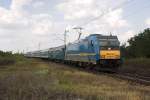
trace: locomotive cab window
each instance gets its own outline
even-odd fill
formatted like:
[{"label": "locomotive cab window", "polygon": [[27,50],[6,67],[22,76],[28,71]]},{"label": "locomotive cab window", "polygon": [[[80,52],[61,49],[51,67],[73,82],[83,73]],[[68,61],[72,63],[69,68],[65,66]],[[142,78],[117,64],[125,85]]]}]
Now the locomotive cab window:
[{"label": "locomotive cab window", "polygon": [[115,49],[119,49],[119,44],[120,46],[119,39],[118,41],[117,37],[110,37],[112,36],[108,37],[110,36],[99,39],[99,44],[102,50],[103,49],[109,49],[107,48]]}]

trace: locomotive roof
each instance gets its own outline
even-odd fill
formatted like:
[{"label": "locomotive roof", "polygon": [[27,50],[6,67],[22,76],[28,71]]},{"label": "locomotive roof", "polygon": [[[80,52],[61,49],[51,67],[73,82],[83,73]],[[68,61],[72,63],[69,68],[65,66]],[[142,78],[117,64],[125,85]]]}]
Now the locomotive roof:
[{"label": "locomotive roof", "polygon": [[101,39],[118,39],[117,36],[113,35],[108,35],[96,34],[92,34],[88,37],[92,36],[96,36]]},{"label": "locomotive roof", "polygon": [[68,44],[68,45],[71,44],[78,43],[84,40],[88,39],[88,37],[95,36],[99,38],[100,39],[118,39],[117,36],[113,35],[108,35],[96,34],[92,34],[88,36],[83,39],[74,41],[74,42]]}]

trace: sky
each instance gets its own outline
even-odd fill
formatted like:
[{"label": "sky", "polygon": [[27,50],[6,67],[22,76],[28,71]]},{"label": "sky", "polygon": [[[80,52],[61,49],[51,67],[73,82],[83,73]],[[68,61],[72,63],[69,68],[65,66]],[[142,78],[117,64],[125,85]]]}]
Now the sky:
[{"label": "sky", "polygon": [[59,46],[64,44],[63,37],[64,39],[64,32],[66,28],[67,32],[67,43],[75,41],[78,37],[77,30],[74,30],[73,27],[79,26],[83,28],[82,33],[83,33],[82,38],[83,38],[91,34],[99,34],[108,35],[110,34],[117,35],[119,39],[122,44],[127,42],[127,40],[145,29],[150,27],[150,0],[115,0],[116,2],[113,0],[0,0],[0,50],[6,51],[21,52],[25,52]]}]

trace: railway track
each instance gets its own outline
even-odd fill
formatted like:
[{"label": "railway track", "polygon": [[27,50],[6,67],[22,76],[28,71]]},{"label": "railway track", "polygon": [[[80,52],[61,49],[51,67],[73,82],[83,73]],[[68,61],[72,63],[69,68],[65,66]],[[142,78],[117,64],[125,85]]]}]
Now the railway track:
[{"label": "railway track", "polygon": [[111,71],[113,72],[104,72],[106,71],[102,72],[104,71],[98,72],[94,71],[94,73],[101,73],[108,76],[117,78],[126,80],[131,83],[137,83],[143,85],[150,86],[150,77],[148,76],[144,76],[132,73],[122,72],[118,70],[117,72]]},{"label": "railway track", "polygon": [[[74,65],[67,65],[69,68],[71,66],[81,71],[86,71],[86,72],[100,75],[106,75],[111,77],[123,79],[128,81],[132,83],[136,83],[148,86],[150,86],[150,77],[148,76],[144,76],[133,73],[129,73],[118,70],[117,72],[111,71],[113,72],[108,71],[110,72],[104,71],[100,71],[96,69],[87,69],[82,67],[78,67]],[[65,65],[67,64],[62,64]]]},{"label": "railway track", "polygon": [[143,85],[147,85],[150,86],[150,77],[146,76],[142,76],[137,74],[127,73],[118,73],[114,75],[119,78],[129,80],[127,81],[138,83]]},{"label": "railway track", "polygon": [[117,72],[113,71],[111,72],[110,70],[109,72],[105,71],[99,71],[96,69],[90,70],[92,69],[88,69],[84,70],[86,69],[79,67],[81,68],[78,67],[79,70],[86,71],[90,73],[97,74],[102,75],[100,74],[107,75],[108,76],[117,78],[126,80],[131,83],[134,83],[143,85],[150,86],[150,77],[148,76],[144,76],[132,73],[129,73],[118,70]]},{"label": "railway track", "polygon": [[[129,73],[117,70],[119,71],[115,72],[115,71],[110,72],[112,71],[107,72],[109,71],[99,71],[96,69],[90,70],[92,69],[86,69],[86,71],[90,73],[98,74],[101,75],[99,74],[106,75],[112,77],[118,78],[121,79],[126,80],[131,83],[134,83],[143,85],[150,86],[150,77],[148,76],[144,76],[132,73]],[[81,69],[85,71],[85,69],[81,68],[79,69]]]}]

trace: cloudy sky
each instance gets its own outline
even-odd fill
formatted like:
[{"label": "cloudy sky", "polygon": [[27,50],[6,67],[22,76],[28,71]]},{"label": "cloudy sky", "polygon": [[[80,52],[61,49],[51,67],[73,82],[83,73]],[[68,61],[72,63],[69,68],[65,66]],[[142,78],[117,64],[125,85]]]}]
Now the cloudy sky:
[{"label": "cloudy sky", "polygon": [[[63,44],[63,34],[66,27],[69,31],[67,34],[67,41],[70,42],[76,40],[78,35],[75,30],[71,28],[77,26],[81,26],[85,29],[83,31],[84,35],[83,37],[93,33],[103,34],[107,35],[111,33],[118,36],[121,43],[125,43],[128,39],[144,29],[150,27],[150,0],[0,0],[0,50],[12,51],[16,52],[17,51],[23,51],[37,50],[40,44],[40,49],[42,49],[57,46]],[[102,15],[106,16],[98,17]]]}]

